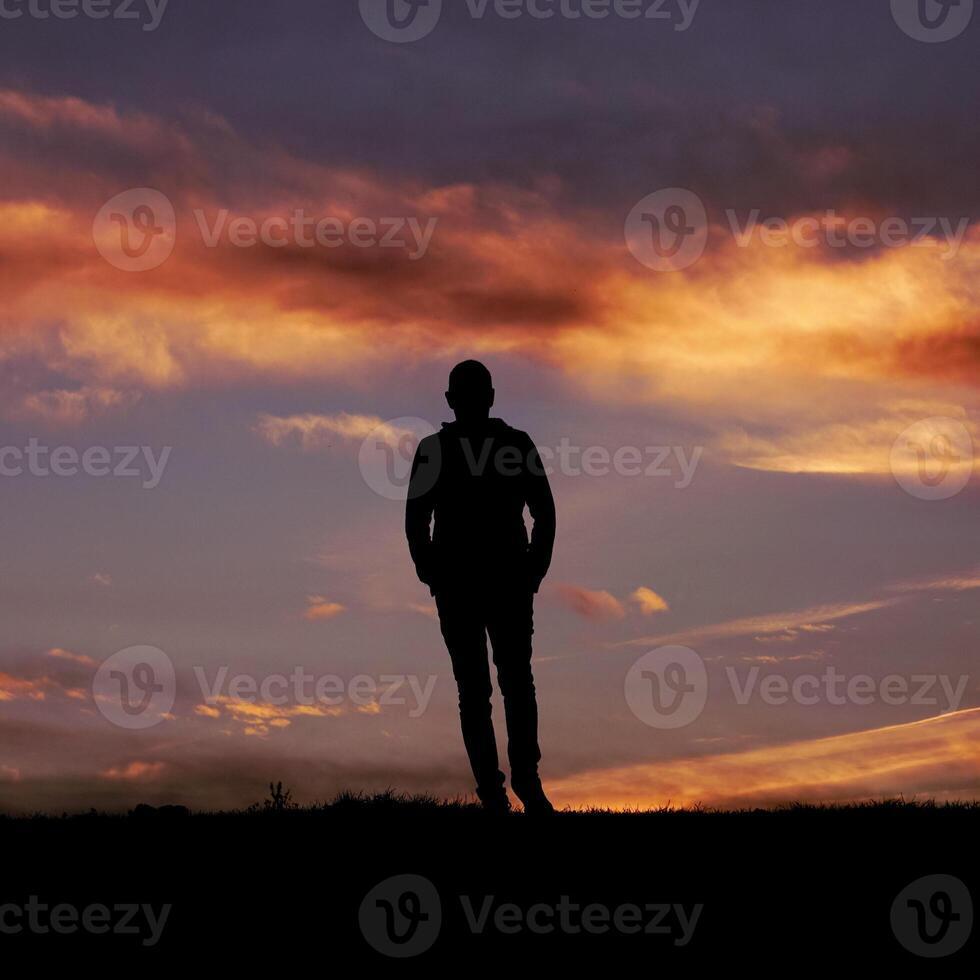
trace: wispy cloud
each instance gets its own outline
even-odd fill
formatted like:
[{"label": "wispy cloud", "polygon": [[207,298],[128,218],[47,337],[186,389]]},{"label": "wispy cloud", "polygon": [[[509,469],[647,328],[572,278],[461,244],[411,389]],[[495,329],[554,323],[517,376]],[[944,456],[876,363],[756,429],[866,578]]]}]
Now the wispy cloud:
[{"label": "wispy cloud", "polygon": [[897,597],[863,602],[845,603],[817,606],[800,610],[765,614],[740,618],[718,623],[695,627],[667,634],[645,636],[632,639],[616,645],[647,645],[682,644],[749,635],[776,635],[807,626],[825,624],[889,607],[899,602]]},{"label": "wispy cloud", "polygon": [[[717,449],[738,466],[771,472],[852,475],[892,475],[898,470],[915,475],[918,464],[914,457],[892,454],[896,441],[906,429],[929,418],[951,419],[963,425],[976,444],[980,444],[980,427],[969,417],[961,404],[934,401],[930,403],[901,404],[879,408],[888,412],[871,419],[851,419],[827,425],[816,424],[803,428],[785,428],[766,435],[751,433],[744,428],[723,433],[717,441]],[[974,463],[973,454],[965,453],[948,461],[947,477],[973,472]],[[943,436],[941,428],[936,434]]]},{"label": "wispy cloud", "polygon": [[968,573],[895,583],[887,587],[889,591],[909,593],[941,591],[958,592],[980,589],[980,572],[972,571]]},{"label": "wispy cloud", "polygon": [[617,643],[611,646],[682,644],[709,641],[733,637],[750,636],[758,643],[794,643],[803,634],[819,635],[833,631],[835,622],[894,606],[915,594],[939,591],[965,591],[980,588],[980,574],[972,572],[885,585],[881,591],[900,594],[866,600],[814,606],[799,610],[767,613],[698,626],[666,634],[648,635]]},{"label": "wispy cloud", "polygon": [[407,430],[400,430],[376,416],[354,415],[345,413],[330,415],[307,414],[284,417],[261,415],[255,429],[265,440],[275,446],[295,444],[305,451],[313,451],[327,448],[336,440],[362,440],[376,429],[393,441],[410,434]]},{"label": "wispy cloud", "polygon": [[139,760],[130,762],[124,766],[112,767],[100,773],[103,778],[113,780],[138,781],[153,779],[163,774],[167,767],[163,761],[149,762]]},{"label": "wispy cloud", "polygon": [[80,664],[84,666],[93,667],[97,667],[97,662],[89,656],[84,654],[80,654],[61,648],[54,648],[47,651],[47,656]]},{"label": "wispy cloud", "polygon": [[113,410],[131,406],[141,399],[140,393],[133,391],[122,391],[114,388],[85,386],[74,390],[59,389],[38,391],[24,396],[19,414],[38,419],[53,425],[68,426],[79,425],[94,416]]},{"label": "wispy cloud", "polygon": [[744,806],[811,800],[842,801],[907,794],[916,788],[924,794],[942,797],[980,793],[980,754],[976,750],[980,733],[980,707],[920,721],[831,737],[693,758],[673,759],[584,773],[549,783],[549,792],[560,805],[595,805],[617,808],[694,804]]}]

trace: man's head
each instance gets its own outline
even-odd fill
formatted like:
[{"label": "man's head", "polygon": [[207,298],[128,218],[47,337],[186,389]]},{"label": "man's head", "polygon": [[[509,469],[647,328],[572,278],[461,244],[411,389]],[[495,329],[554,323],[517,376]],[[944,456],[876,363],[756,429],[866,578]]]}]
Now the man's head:
[{"label": "man's head", "polygon": [[456,365],[451,371],[446,398],[458,421],[465,424],[487,419],[495,397],[490,371],[481,363],[474,360],[467,360]]}]

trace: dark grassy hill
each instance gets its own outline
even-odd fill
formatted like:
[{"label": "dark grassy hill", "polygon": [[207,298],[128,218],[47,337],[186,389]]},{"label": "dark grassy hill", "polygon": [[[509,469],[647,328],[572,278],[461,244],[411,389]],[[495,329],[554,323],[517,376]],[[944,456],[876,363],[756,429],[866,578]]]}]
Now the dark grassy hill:
[{"label": "dark grassy hill", "polygon": [[[539,821],[517,813],[493,819],[471,805],[385,795],[370,798],[346,795],[324,806],[290,809],[282,798],[240,813],[194,813],[140,809],[127,816],[0,818],[0,844],[4,858],[0,903],[14,906],[2,921],[23,931],[0,933],[0,948],[32,954],[93,955],[102,963],[125,962],[130,968],[182,962],[242,971],[281,956],[280,970],[398,969],[401,973],[447,967],[518,968],[525,958],[539,969],[701,969],[717,963],[768,975],[818,964],[850,969],[867,966],[927,964],[897,940],[891,914],[901,891],[923,876],[950,875],[980,899],[980,804],[942,805],[890,802],[854,806],[723,812],[702,809],[628,813],[567,812]],[[973,935],[958,951],[929,961],[929,970],[975,970],[979,942]],[[950,947],[969,912],[958,892],[948,896],[955,919],[927,953]],[[915,918],[919,887],[899,900],[905,929]],[[927,937],[941,934],[943,922],[926,917]],[[59,929],[54,929],[53,906],[65,904]]]}]

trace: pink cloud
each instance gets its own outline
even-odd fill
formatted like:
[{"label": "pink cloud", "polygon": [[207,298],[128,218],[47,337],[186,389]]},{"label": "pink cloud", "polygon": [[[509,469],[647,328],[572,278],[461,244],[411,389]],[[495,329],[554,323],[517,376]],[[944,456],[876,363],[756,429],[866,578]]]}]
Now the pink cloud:
[{"label": "pink cloud", "polygon": [[578,615],[586,619],[597,621],[624,618],[625,609],[622,603],[607,591],[595,591],[572,585],[563,584],[558,586],[557,592],[561,602]]}]

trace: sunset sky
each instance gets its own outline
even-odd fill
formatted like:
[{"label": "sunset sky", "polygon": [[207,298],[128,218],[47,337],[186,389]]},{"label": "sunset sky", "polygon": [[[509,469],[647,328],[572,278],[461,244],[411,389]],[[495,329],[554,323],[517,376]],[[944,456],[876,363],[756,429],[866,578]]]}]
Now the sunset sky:
[{"label": "sunset sky", "polygon": [[[39,18],[12,0],[0,31],[0,811],[124,809],[138,802],[244,807],[280,779],[305,803],[347,788],[461,794],[473,787],[458,731],[455,688],[428,590],[416,581],[403,536],[403,504],[372,447],[449,419],[442,393],[452,364],[476,356],[494,371],[498,414],[554,454],[558,533],[554,562],[535,609],[544,784],[560,806],[742,805],[903,795],[949,799],[980,797],[980,678],[976,669],[980,586],[980,487],[972,451],[980,432],[980,130],[977,126],[979,16],[954,38],[930,44],[903,29],[888,0],[707,0],[662,5],[669,18],[504,17],[472,0],[447,0],[432,31],[414,41],[380,38],[354,0],[177,0],[132,6],[141,18]],[[134,646],[158,647],[175,667],[176,700],[152,726],[132,728],[108,718],[96,669],[110,656]],[[684,726],[658,727],[629,704],[633,664],[660,646],[688,647],[705,666],[704,708]],[[340,703],[304,703],[206,688],[222,670],[256,680],[302,672],[344,681]],[[646,205],[657,191],[704,208],[684,212],[703,255],[660,272]],[[28,447],[70,447],[111,471],[60,476],[28,465]],[[763,697],[758,686],[773,674],[772,689],[813,675],[806,697]],[[869,678],[871,694],[833,696],[824,677]]]}]

